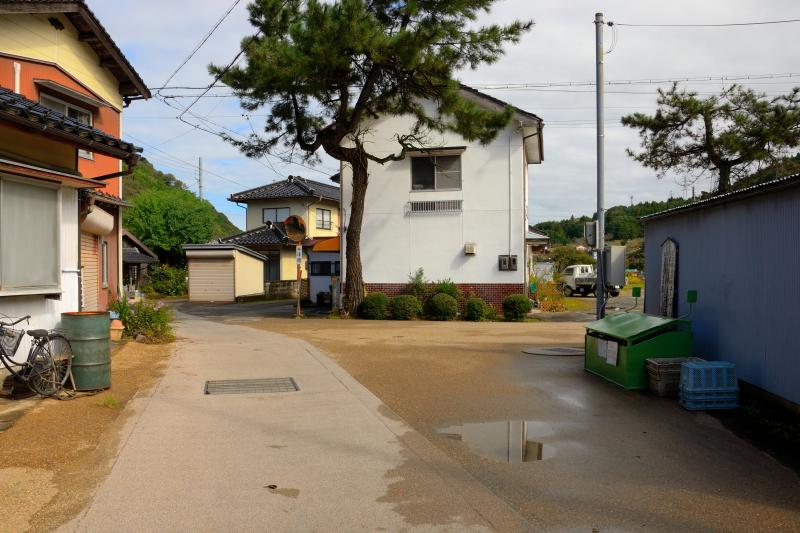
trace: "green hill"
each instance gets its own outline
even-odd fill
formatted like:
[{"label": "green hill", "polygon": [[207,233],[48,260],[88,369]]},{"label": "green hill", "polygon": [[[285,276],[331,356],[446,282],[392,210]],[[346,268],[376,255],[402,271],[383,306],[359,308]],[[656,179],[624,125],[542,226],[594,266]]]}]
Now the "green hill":
[{"label": "green hill", "polygon": [[[655,202],[644,202],[628,206],[615,206],[607,209],[605,222],[606,238],[610,240],[617,240],[626,241],[643,237],[643,225],[640,218],[654,213],[688,204],[694,200],[679,198],[671,198],[665,201]],[[583,237],[584,223],[594,219],[589,216],[572,217],[558,221],[546,221],[533,225],[535,229],[543,232],[549,236],[551,245],[568,244]],[[800,154],[791,157],[781,160],[770,166],[737,180],[732,187],[734,191],[800,172]],[[712,194],[704,192],[696,200],[708,198]]]},{"label": "green hill", "polygon": [[[188,190],[186,184],[170,173],[165,173],[157,169],[146,158],[142,158],[131,175],[124,178],[123,191],[124,200],[135,205],[137,196],[144,191],[166,189]],[[197,202],[205,203],[213,213],[215,223],[212,229],[213,238],[228,236],[241,231],[222,213],[216,210],[209,202],[198,198]]]}]

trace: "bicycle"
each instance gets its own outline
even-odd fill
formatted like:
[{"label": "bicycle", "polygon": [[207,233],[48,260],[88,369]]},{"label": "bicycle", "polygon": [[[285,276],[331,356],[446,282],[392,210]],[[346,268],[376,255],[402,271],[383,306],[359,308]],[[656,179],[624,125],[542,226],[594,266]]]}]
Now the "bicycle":
[{"label": "bicycle", "polygon": [[[69,340],[63,335],[54,331],[39,329],[28,330],[12,329],[12,327],[24,321],[29,322],[31,316],[26,316],[10,322],[0,321],[0,360],[7,370],[16,378],[24,382],[35,392],[46,397],[51,397],[62,391],[67,380],[71,375],[71,370],[73,354]],[[18,363],[13,359],[26,333],[33,339],[26,362]]]}]

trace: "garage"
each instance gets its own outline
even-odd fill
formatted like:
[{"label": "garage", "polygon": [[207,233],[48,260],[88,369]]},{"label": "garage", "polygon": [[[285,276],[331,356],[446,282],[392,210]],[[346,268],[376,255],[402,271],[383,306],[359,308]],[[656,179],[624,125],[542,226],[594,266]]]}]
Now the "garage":
[{"label": "garage", "polygon": [[189,300],[195,302],[231,302],[264,295],[264,276],[266,257],[241,246],[217,244],[207,244],[203,245],[183,245],[188,263],[188,276]]}]

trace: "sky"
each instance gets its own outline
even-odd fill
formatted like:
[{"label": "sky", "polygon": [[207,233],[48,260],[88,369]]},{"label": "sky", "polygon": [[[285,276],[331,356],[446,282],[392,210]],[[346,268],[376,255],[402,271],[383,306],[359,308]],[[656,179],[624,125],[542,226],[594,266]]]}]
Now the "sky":
[{"label": "sky", "polygon": [[[655,173],[632,160],[624,150],[639,147],[638,132],[621,126],[618,119],[626,113],[655,111],[656,87],[669,87],[669,83],[610,84],[616,80],[654,80],[713,77],[717,80],[683,82],[682,87],[711,94],[734,82],[718,80],[723,76],[794,74],[777,78],[736,81],[763,93],[781,95],[800,83],[800,49],[796,45],[800,23],[717,28],[629,27],[605,28],[606,107],[605,112],[606,207],[691,195],[691,189],[681,185],[681,176],[656,177]],[[621,24],[704,24],[800,19],[800,4],[794,0],[674,0],[670,2],[617,1],[592,2],[581,0],[561,1],[499,0],[480,23],[507,23],[517,19],[534,20],[534,27],[495,64],[456,74],[466,85],[545,84],[557,82],[592,82],[595,77],[595,12],[602,11],[606,20]],[[250,161],[220,138],[176,120],[177,111],[155,98],[132,103],[123,114],[123,137],[144,148],[144,154],[160,171],[171,172],[197,192],[197,160],[203,157],[205,197],[243,229],[245,210],[226,200],[229,194],[268,183],[292,174],[323,181],[338,170],[338,162],[326,157],[312,169],[272,157]],[[593,85],[481,90],[544,118],[544,163],[530,166],[529,223],[594,213],[596,204],[595,93]],[[229,0],[89,0],[87,2],[150,88],[161,86],[235,1]],[[208,63],[227,64],[237,54],[242,37],[254,32],[247,19],[247,0],[241,0],[191,60],[171,79],[169,86],[199,87],[209,85]],[[191,110],[240,135],[261,130],[266,110],[257,110],[245,118],[236,98],[202,98]],[[193,98],[172,98],[173,105],[189,105]],[[163,94],[188,95],[199,91],[174,89]],[[696,183],[697,193],[711,186],[706,180]],[[230,92],[225,88],[212,90],[209,94]]]}]

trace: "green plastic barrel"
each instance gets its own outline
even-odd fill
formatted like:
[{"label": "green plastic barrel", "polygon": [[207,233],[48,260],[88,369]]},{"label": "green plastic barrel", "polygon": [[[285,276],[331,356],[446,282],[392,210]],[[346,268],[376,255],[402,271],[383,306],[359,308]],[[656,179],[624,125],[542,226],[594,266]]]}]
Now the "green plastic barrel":
[{"label": "green plastic barrel", "polygon": [[111,386],[110,362],[110,316],[108,312],[75,312],[61,314],[61,328],[70,342],[73,353],[72,375],[76,389],[80,391],[106,389]]}]

